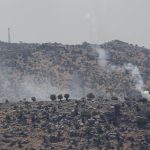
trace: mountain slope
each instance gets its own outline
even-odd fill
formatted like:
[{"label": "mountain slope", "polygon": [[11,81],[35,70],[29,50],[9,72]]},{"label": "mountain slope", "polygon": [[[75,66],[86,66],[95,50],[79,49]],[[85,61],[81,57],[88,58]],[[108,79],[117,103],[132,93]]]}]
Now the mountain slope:
[{"label": "mountain slope", "polygon": [[[0,71],[1,69],[0,78],[0,94],[2,99],[8,98],[15,99],[21,99],[27,97],[36,96],[40,98],[48,98],[50,93],[61,93],[69,92],[74,97],[79,97],[84,96],[90,91],[96,94],[101,95],[105,95],[109,96],[116,95],[122,97],[138,93],[137,85],[146,90],[150,90],[150,50],[143,47],[134,46],[134,45],[116,40],[100,45],[95,45],[84,42],[83,44],[79,45],[64,45],[57,43],[34,44],[20,43],[21,44],[14,43],[10,44],[8,43],[0,42]],[[136,70],[139,75],[134,75],[132,70]],[[144,80],[140,82],[138,80]]]}]

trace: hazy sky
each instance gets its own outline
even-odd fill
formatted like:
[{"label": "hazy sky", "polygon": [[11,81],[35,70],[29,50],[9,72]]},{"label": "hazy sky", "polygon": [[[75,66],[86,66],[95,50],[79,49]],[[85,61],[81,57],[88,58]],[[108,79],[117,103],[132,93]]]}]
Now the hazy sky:
[{"label": "hazy sky", "polygon": [[135,44],[143,45],[150,48],[150,0],[0,0],[0,40],[7,41],[7,28],[10,27],[11,29],[11,37],[13,42],[23,41],[26,42],[58,42],[71,44],[72,43],[80,43],[86,41],[96,43],[103,43],[101,42],[117,39],[129,42]]}]

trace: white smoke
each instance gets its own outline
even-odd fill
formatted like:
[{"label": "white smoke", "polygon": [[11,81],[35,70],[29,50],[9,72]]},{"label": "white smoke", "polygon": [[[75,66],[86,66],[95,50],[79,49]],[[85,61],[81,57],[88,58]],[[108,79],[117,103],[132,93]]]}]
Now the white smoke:
[{"label": "white smoke", "polygon": [[[50,80],[47,80],[47,82],[44,82],[40,83],[36,82],[32,79],[27,77],[28,76],[22,76],[22,79],[20,79],[16,80],[17,76],[11,68],[5,67],[0,66],[0,101],[5,101],[3,100],[7,99],[11,101],[17,101],[25,99],[23,98],[30,100],[32,96],[37,98],[37,100],[44,100],[42,101],[50,100],[50,94],[57,94],[55,95],[69,93],[70,95],[69,89],[66,89],[59,87],[60,88],[52,86]],[[12,73],[9,73],[10,72]]]},{"label": "white smoke", "polygon": [[0,67],[0,101],[5,101],[3,100],[7,99],[10,101],[17,101],[25,99],[30,100],[31,100],[31,97],[35,97],[38,99],[36,100],[45,101],[50,100],[50,95],[52,94],[56,94],[56,95],[60,94],[64,94],[63,95],[67,93],[70,94],[70,97],[76,99],[78,99],[86,95],[89,91],[91,92],[92,90],[85,87],[84,80],[83,80],[81,75],[80,75],[76,72],[74,72],[73,77],[70,83],[70,87],[66,87],[66,88],[60,86],[58,87],[52,86],[50,78],[42,82],[38,82],[37,79],[34,80],[31,75],[23,75],[21,79],[16,80],[15,78],[17,78],[17,74],[10,68],[8,70],[8,67]]},{"label": "white smoke", "polygon": [[108,63],[107,59],[108,59],[107,55],[108,56],[105,50],[101,48],[96,48],[96,52],[98,53],[98,61],[100,66],[105,67],[106,67]]},{"label": "white smoke", "polygon": [[18,85],[19,87],[17,92],[18,92],[21,97],[21,98],[25,98],[30,99],[30,98],[35,96],[38,100],[49,100],[50,94],[58,94],[60,92],[58,88],[51,86],[50,82],[44,83],[41,84],[33,82],[34,81],[30,81],[26,79],[22,80],[24,81],[21,81],[20,85]]},{"label": "white smoke", "polygon": [[144,97],[150,101],[150,95],[149,91],[142,91],[142,93],[143,97]]},{"label": "white smoke", "polygon": [[84,93],[84,89],[85,89],[84,85],[80,85],[82,84],[82,80],[83,79],[79,78],[79,74],[76,72],[74,72],[73,75],[73,77],[71,81],[69,86],[70,88],[70,92],[73,98],[79,99],[79,98],[83,97]]},{"label": "white smoke", "polygon": [[127,70],[130,71],[132,76],[134,80],[136,90],[140,91],[143,97],[148,98],[146,99],[150,100],[150,95],[149,91],[144,91],[144,84],[143,79],[137,66],[134,65],[130,63],[125,64],[122,66],[117,65],[113,65],[109,62],[108,61],[108,56],[107,52],[103,49],[99,48],[96,48],[96,52],[97,51],[99,55],[98,59],[99,63],[99,65],[106,68],[106,70],[110,71],[109,72],[110,74],[110,72],[115,70],[116,71],[123,71]]},{"label": "white smoke", "polygon": [[134,65],[130,63],[126,64],[124,64],[125,69],[130,71],[132,75],[132,76],[134,79],[134,81],[136,85],[136,89],[141,92],[142,96],[148,99],[149,100],[150,100],[150,96],[149,91],[144,91],[144,84],[143,79],[137,66]]},{"label": "white smoke", "polygon": [[124,64],[125,69],[131,72],[132,76],[134,79],[134,81],[136,85],[136,89],[140,91],[144,91],[143,90],[144,85],[142,77],[139,70],[137,66],[132,65],[134,64],[129,63],[128,64]]}]

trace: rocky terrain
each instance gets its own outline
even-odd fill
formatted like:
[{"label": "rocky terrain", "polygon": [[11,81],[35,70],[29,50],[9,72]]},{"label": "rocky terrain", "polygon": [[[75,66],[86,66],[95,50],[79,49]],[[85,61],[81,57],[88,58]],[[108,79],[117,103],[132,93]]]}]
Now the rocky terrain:
[{"label": "rocky terrain", "polygon": [[22,43],[10,43],[0,42],[0,93],[1,101],[4,101],[6,99],[13,100],[27,98],[34,96],[38,97],[40,99],[48,99],[50,93],[63,93],[67,92],[71,94],[73,98],[79,98],[85,96],[88,92],[92,92],[98,95],[105,95],[109,97],[113,96],[117,96],[122,98],[130,95],[130,97],[139,97],[141,90],[150,90],[150,50],[139,46],[126,43],[121,41],[116,40],[101,45],[97,45],[91,44],[85,42],[80,45],[64,45],[57,43],[34,44]]},{"label": "rocky terrain", "polygon": [[32,98],[33,102],[26,101],[26,100],[15,103],[11,103],[7,101],[0,104],[0,150],[70,150],[150,150],[150,102],[145,99],[135,100],[135,101],[128,99],[123,102],[117,101],[119,100],[113,96],[111,100],[107,99],[90,97],[79,100],[71,100],[73,99],[64,100],[42,101],[36,101],[36,99]]},{"label": "rocky terrain", "polygon": [[79,45],[64,45],[57,43],[31,44],[27,43],[10,43],[0,42],[0,150],[72,150],[124,150],[150,150],[150,104],[148,92],[150,89],[150,50],[139,46],[126,43],[121,41],[116,40],[99,45],[86,43]]}]

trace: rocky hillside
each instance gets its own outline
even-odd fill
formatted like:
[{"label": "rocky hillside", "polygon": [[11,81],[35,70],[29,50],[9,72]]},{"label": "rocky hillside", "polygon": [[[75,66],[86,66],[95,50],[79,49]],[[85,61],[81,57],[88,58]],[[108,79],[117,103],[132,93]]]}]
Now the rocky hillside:
[{"label": "rocky hillside", "polygon": [[143,89],[150,90],[150,50],[143,47],[141,47],[116,40],[100,45],[95,45],[87,43],[86,42],[80,45],[64,45],[57,43],[34,44],[20,43],[8,43],[0,42],[0,95],[1,99],[15,99],[36,96],[40,98],[48,98],[50,93],[59,93],[60,91],[63,93],[68,92],[72,94],[72,96],[77,97],[85,96],[89,91],[99,95],[105,95],[109,96],[116,95],[122,97],[124,97],[128,95],[132,96],[139,95],[139,91]]},{"label": "rocky hillside", "polygon": [[14,103],[0,103],[0,149],[3,150],[70,150],[150,150],[150,102],[144,100],[143,98],[139,101],[126,100],[125,102],[121,102],[117,100],[92,99],[72,100],[70,99],[68,100],[64,100],[51,101],[47,101],[30,102],[26,101]]}]

